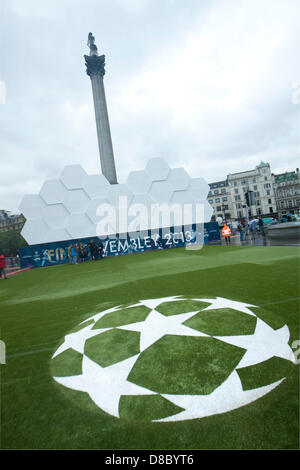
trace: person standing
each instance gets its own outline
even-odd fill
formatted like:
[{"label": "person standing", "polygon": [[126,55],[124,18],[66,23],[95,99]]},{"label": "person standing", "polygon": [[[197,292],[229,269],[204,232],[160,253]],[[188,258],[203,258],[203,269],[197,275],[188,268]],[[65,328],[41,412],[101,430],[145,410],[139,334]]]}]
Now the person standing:
[{"label": "person standing", "polygon": [[0,277],[1,279],[3,274],[5,280],[6,278],[7,280],[6,271],[5,273],[6,264],[6,260],[4,255],[0,252]]},{"label": "person standing", "polygon": [[230,238],[231,232],[230,228],[225,224],[222,230],[222,234],[224,235],[226,244],[227,246],[231,244]]},{"label": "person standing", "polygon": [[77,260],[78,256],[78,253],[77,248],[75,244],[73,244],[71,250],[72,260],[72,264],[78,264]]},{"label": "person standing", "polygon": [[100,259],[102,259],[103,258],[104,246],[101,240],[99,238],[99,241],[98,246]]},{"label": "person standing", "polygon": [[259,217],[258,222],[259,228],[263,236],[265,236],[264,228],[264,224],[262,219],[263,218]]},{"label": "person standing", "polygon": [[91,258],[92,260],[96,260],[97,258],[97,246],[95,242],[93,241],[95,240],[91,240],[88,244],[88,248],[89,248],[91,254]]},{"label": "person standing", "polygon": [[73,247],[72,243],[68,248],[67,250],[68,258],[69,261],[72,265],[72,245]]},{"label": "person standing", "polygon": [[242,221],[240,221],[238,225],[238,229],[240,234],[240,242],[243,243],[245,234],[244,230],[245,228],[243,224],[242,225]]}]

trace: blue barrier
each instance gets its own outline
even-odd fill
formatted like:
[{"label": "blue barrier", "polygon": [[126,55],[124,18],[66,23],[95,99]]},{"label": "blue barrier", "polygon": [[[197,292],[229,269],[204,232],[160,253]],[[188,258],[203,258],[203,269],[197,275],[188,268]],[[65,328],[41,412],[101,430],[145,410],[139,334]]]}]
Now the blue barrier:
[{"label": "blue barrier", "polygon": [[[115,256],[157,250],[167,249],[189,245],[195,245],[197,242],[197,237],[196,226],[192,226],[190,230],[180,230],[171,228],[169,232],[163,234],[161,229],[153,232],[148,231],[148,235],[142,237],[138,236],[135,238],[129,236],[121,238],[117,237],[112,239],[108,238],[102,240],[103,248],[102,257]],[[99,245],[99,237],[90,237],[73,240],[54,242],[23,247],[19,249],[20,264],[21,268],[50,266],[52,265],[70,263],[71,259],[68,255],[68,248],[74,244],[84,244],[87,254],[86,259],[91,259],[91,253],[87,244],[93,240]],[[218,224],[216,222],[204,223],[204,230],[203,239],[204,245],[215,244],[221,244]]]}]

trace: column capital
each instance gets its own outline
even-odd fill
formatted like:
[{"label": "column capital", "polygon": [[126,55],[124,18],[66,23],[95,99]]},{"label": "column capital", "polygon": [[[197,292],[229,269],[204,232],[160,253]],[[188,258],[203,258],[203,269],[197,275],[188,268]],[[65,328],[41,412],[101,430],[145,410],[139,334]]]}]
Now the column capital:
[{"label": "column capital", "polygon": [[103,77],[105,73],[105,55],[101,55],[101,56],[94,55],[88,56],[89,55],[84,55],[86,68],[86,72],[90,77],[95,75],[99,75]]}]

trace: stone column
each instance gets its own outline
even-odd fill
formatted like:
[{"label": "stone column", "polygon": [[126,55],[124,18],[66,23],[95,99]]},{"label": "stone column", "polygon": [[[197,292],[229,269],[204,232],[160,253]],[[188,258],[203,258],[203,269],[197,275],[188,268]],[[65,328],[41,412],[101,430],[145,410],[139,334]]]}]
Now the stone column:
[{"label": "stone column", "polygon": [[89,56],[85,55],[86,66],[87,68],[86,73],[90,76],[92,85],[95,114],[98,140],[98,144],[100,156],[101,168],[103,174],[111,184],[117,184],[117,180],[114,157],[112,142],[109,123],[107,107],[104,88],[103,77],[105,73],[105,55],[98,56],[96,52]]}]

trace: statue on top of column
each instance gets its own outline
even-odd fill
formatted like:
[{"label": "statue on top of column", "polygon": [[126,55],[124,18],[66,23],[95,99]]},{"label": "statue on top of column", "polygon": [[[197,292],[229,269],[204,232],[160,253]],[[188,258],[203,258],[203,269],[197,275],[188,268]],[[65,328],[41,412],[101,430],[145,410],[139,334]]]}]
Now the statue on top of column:
[{"label": "statue on top of column", "polygon": [[98,56],[98,50],[96,45],[95,44],[95,38],[91,32],[88,35],[88,40],[87,45],[89,46],[90,50],[90,55],[94,55]]}]

